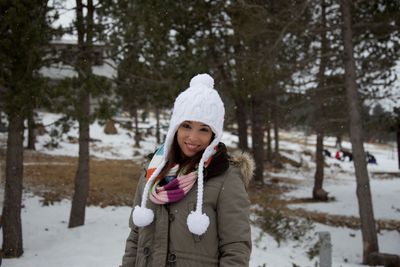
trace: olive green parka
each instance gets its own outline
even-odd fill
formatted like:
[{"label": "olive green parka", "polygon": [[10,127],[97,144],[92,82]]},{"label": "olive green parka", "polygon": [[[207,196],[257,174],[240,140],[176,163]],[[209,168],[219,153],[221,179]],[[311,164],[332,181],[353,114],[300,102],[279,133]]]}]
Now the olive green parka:
[{"label": "olive green parka", "polygon": [[[240,266],[248,266],[251,249],[251,237],[249,217],[249,208],[250,204],[246,190],[246,186],[252,175],[254,164],[249,155],[243,154],[230,159],[223,173],[205,180],[204,189],[203,211],[210,219],[210,224],[206,232],[200,236],[195,235],[190,232],[186,223],[189,213],[195,209],[197,193],[197,182],[185,197],[178,202],[165,205],[158,205],[148,201],[148,207],[154,211],[155,217],[153,222],[145,227],[138,227],[133,224],[131,216],[128,221],[131,230],[126,242],[126,246],[121,267],[166,266],[186,267],[215,266],[227,267]],[[145,175],[142,175],[136,190],[133,207],[140,204],[145,184]]]}]

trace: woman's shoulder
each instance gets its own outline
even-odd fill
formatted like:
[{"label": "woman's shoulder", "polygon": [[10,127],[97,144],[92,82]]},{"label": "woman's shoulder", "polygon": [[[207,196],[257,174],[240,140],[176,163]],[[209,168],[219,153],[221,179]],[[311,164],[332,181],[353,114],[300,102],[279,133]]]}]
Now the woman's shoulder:
[{"label": "woman's shoulder", "polygon": [[226,173],[227,178],[229,177],[236,176],[240,178],[240,179],[244,184],[247,189],[248,185],[253,176],[254,168],[255,170],[255,165],[254,161],[252,157],[249,153],[245,152],[239,152],[241,153],[236,152],[229,156],[229,168],[227,172]]}]

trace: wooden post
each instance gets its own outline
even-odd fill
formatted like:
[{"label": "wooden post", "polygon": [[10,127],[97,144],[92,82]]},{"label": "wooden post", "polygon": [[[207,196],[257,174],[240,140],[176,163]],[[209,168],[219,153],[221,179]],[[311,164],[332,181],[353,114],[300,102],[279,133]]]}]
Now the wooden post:
[{"label": "wooden post", "polygon": [[331,237],[329,232],[319,232],[319,237],[320,247],[319,251],[320,267],[332,267],[332,250]]}]

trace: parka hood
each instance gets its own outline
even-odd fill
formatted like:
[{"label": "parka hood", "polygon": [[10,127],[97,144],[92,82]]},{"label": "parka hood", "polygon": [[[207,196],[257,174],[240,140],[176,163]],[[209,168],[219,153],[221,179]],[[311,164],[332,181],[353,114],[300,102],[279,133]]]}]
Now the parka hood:
[{"label": "parka hood", "polygon": [[249,183],[252,179],[255,167],[255,163],[252,157],[249,153],[245,152],[237,152],[232,155],[230,159],[232,165],[239,167],[241,172],[241,176],[242,180],[245,185],[246,189],[247,188]]}]

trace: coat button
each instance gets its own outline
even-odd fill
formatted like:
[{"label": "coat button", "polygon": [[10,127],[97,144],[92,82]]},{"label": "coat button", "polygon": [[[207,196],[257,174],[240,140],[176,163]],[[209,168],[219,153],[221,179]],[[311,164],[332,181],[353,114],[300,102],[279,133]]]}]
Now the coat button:
[{"label": "coat button", "polygon": [[150,255],[150,249],[148,247],[144,247],[143,252],[144,256],[146,256],[146,257]]},{"label": "coat button", "polygon": [[168,256],[168,262],[171,263],[172,263],[176,262],[176,255],[174,253],[170,253]]},{"label": "coat button", "polygon": [[175,217],[175,215],[171,213],[170,215],[169,213],[169,220],[170,222],[174,221]]}]

